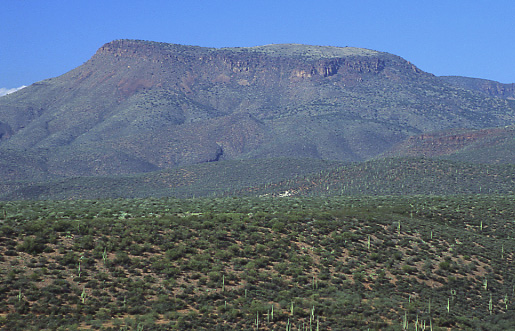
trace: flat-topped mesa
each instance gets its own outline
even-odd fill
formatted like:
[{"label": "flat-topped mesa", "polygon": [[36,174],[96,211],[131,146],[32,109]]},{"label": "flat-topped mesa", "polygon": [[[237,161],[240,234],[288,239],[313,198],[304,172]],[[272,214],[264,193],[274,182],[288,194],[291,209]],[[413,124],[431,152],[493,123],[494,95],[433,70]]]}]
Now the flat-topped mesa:
[{"label": "flat-topped mesa", "polygon": [[173,54],[193,55],[198,54],[205,53],[211,50],[215,50],[214,48],[210,48],[197,46],[191,46],[176,44],[139,40],[119,39],[105,44],[99,48],[95,55],[97,56],[106,54],[113,55],[120,57],[148,57],[152,58],[170,55]]},{"label": "flat-topped mesa", "polygon": [[217,48],[194,46],[140,40],[120,39],[107,43],[100,48],[97,53],[109,53],[121,55],[131,55],[131,54],[161,51],[183,53],[213,53],[220,52],[224,53],[231,52],[242,54],[249,53],[258,53],[274,57],[290,57],[297,58],[299,57],[311,60],[316,60],[328,58],[340,58],[354,56],[371,56],[390,55],[390,54],[362,48],[348,47],[322,46],[298,44],[273,44],[260,46],[246,47],[227,47]]},{"label": "flat-topped mesa", "polygon": [[320,46],[299,44],[271,44],[262,46],[246,47],[222,48],[222,50],[229,50],[239,52],[252,52],[263,53],[272,56],[278,57],[282,56],[289,57],[302,57],[315,60],[326,58],[338,58],[352,56],[376,56],[382,54],[387,54],[368,49],[349,47]]},{"label": "flat-topped mesa", "polygon": [[397,56],[387,53],[362,48],[348,47],[318,46],[298,44],[277,44],[249,47],[234,47],[214,48],[135,40],[116,40],[102,46],[97,52],[94,58],[102,58],[114,56],[115,58],[156,62],[180,63],[187,64],[191,71],[203,71],[202,66],[208,65],[210,71],[227,68],[234,74],[242,73],[251,74],[265,71],[270,72],[276,70],[289,77],[296,78],[328,77],[333,76],[340,72],[345,75],[362,74],[372,73],[377,74],[388,68],[386,74],[397,77],[407,72],[424,73],[409,62]]},{"label": "flat-topped mesa", "polygon": [[320,46],[297,44],[272,44],[263,46],[245,47],[221,48],[220,50],[248,56],[259,54],[268,58],[274,58],[287,59],[296,65],[292,72],[292,76],[296,77],[309,78],[315,76],[329,77],[337,74],[340,68],[344,67],[346,71],[356,71],[362,73],[378,72],[384,69],[385,65],[385,58],[392,55],[362,48],[346,47]]},{"label": "flat-topped mesa", "polygon": [[[219,160],[286,157],[291,158],[315,158],[356,162],[378,157],[409,136],[441,130],[460,128],[477,129],[515,124],[515,101],[494,98],[454,85],[423,71],[397,55],[358,48],[285,44],[235,48],[212,48],[136,40],[116,40],[102,46],[89,61],[63,75],[34,84],[8,96],[0,98],[0,155],[12,152],[8,163],[16,165],[15,178],[0,159],[0,177],[21,179],[128,174]],[[463,142],[472,141],[459,137],[448,140],[432,140],[461,148]],[[403,149],[424,145],[427,138]]]}]

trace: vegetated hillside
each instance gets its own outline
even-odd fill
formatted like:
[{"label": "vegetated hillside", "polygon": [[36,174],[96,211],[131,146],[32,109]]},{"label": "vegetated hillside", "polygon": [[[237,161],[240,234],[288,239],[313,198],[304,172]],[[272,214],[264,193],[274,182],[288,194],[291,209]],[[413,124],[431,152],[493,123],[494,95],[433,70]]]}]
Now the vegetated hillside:
[{"label": "vegetated hillside", "polygon": [[299,176],[291,180],[287,180],[265,186],[248,188],[241,191],[241,194],[260,195],[321,196],[344,195],[437,195],[460,194],[513,194],[515,185],[515,165],[508,164],[500,165],[489,165],[459,162],[445,160],[418,158],[391,158],[341,166],[314,174]]},{"label": "vegetated hillside", "polygon": [[[234,159],[278,157],[313,158],[350,161],[363,161],[379,155],[410,135],[451,128],[482,128],[515,124],[515,101],[488,97],[479,92],[463,89],[423,71],[398,56],[366,49],[313,46],[291,44],[219,49],[130,40],[117,40],[102,46],[90,60],[64,75],[39,82],[0,99],[0,154],[10,153],[9,169],[0,166],[0,175],[18,179],[133,174],[204,162]],[[30,170],[26,169],[26,152],[31,153]]]},{"label": "vegetated hillside", "polygon": [[18,202],[0,203],[2,225],[0,229],[0,327],[10,330],[74,329],[213,330],[279,330],[430,330],[510,330],[515,328],[514,258],[515,246],[513,240],[515,211],[512,196],[441,196],[440,197],[284,198],[242,198],[178,200],[170,199],[91,201]]},{"label": "vegetated hillside", "polygon": [[428,133],[411,137],[393,147],[390,151],[386,152],[383,156],[388,157],[396,156],[439,157],[460,161],[479,163],[491,163],[489,164],[504,163],[515,164],[515,126],[508,126],[506,127],[501,127],[477,130],[452,130]]},{"label": "vegetated hillside", "polygon": [[83,199],[116,198],[174,197],[181,198],[195,197],[280,195],[311,196],[354,195],[412,195],[483,194],[512,194],[515,186],[515,164],[485,165],[444,160],[419,158],[401,158],[385,159],[349,164],[312,159],[304,160],[279,158],[273,159],[239,160],[214,162],[137,175],[69,178],[49,181],[19,182],[4,181],[0,183],[0,200]]},{"label": "vegetated hillside", "polygon": [[137,175],[117,176],[81,177],[42,181],[4,181],[0,183],[0,200],[40,200],[120,198],[171,197],[183,198],[188,197],[202,197],[229,194],[233,194],[243,188],[251,186],[266,186],[287,179],[292,179],[298,176],[333,168],[343,163],[334,161],[326,161],[318,159],[300,159],[277,158],[275,159],[245,160],[235,160],[205,163]]},{"label": "vegetated hillside", "polygon": [[515,99],[515,83],[505,84],[494,81],[483,79],[474,78],[457,76],[441,76],[440,78],[449,83],[471,90],[476,90],[491,96],[509,99]]}]

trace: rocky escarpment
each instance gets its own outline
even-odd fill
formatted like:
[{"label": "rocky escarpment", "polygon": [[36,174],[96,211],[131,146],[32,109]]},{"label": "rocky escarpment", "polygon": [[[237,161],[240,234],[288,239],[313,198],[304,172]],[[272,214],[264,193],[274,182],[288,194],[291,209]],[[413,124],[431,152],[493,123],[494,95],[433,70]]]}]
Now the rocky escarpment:
[{"label": "rocky escarpment", "polygon": [[[425,74],[412,64],[390,54],[360,49],[298,45],[274,45],[245,48],[228,48],[218,49],[128,40],[118,40],[107,44],[100,48],[95,55],[85,67],[95,67],[100,64],[115,62],[123,63],[127,76],[116,84],[124,94],[129,95],[137,90],[156,86],[172,88],[191,94],[211,85],[220,85],[237,87],[274,89],[278,86],[285,89],[298,82],[298,78],[314,80],[336,76],[341,83],[350,83],[363,80],[367,74],[401,78],[412,78],[411,73]],[[102,79],[108,79],[116,74],[112,71]],[[136,80],[130,73],[135,71],[139,74]],[[91,73],[84,73],[80,76],[89,76]]]}]

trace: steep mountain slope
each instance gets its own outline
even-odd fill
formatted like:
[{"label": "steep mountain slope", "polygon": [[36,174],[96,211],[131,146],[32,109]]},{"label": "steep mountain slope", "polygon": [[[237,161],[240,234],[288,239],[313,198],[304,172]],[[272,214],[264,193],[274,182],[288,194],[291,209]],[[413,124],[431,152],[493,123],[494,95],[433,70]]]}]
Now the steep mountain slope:
[{"label": "steep mountain slope", "polygon": [[[84,176],[140,173],[190,164],[239,158],[288,157],[317,158],[350,161],[361,161],[377,156],[411,135],[451,128],[481,128],[515,124],[515,101],[486,97],[482,94],[451,85],[439,78],[424,72],[398,56],[364,49],[297,45],[273,45],[245,48],[216,49],[132,40],[117,40],[105,45],[85,64],[59,77],[43,81],[0,99],[0,154],[22,155],[9,162],[10,170],[0,169],[0,175],[26,177]],[[24,153],[30,153],[35,164],[29,175],[25,169]]]}]

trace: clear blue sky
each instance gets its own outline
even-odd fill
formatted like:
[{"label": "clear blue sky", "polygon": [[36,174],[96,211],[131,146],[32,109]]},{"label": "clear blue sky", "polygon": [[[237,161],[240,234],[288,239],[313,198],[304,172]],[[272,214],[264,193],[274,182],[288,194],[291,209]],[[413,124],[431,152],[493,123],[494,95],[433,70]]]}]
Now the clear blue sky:
[{"label": "clear blue sky", "polygon": [[339,0],[295,1],[285,0],[188,0],[148,1],[123,0],[0,0],[0,88],[13,88],[63,74],[87,61],[105,42],[125,38],[214,47],[235,46],[252,46],[276,43],[297,43],[321,45],[362,47],[396,54],[410,61],[423,70],[439,75],[458,75],[496,80],[505,83],[515,83],[515,1],[511,0],[397,0]]}]

